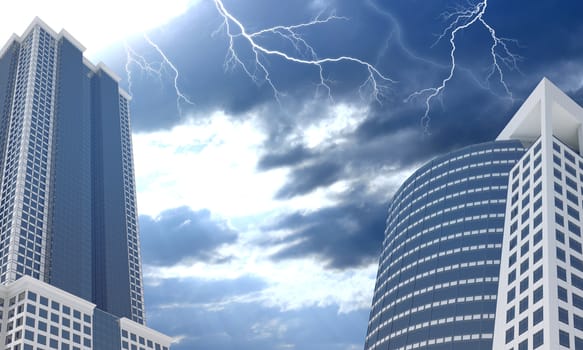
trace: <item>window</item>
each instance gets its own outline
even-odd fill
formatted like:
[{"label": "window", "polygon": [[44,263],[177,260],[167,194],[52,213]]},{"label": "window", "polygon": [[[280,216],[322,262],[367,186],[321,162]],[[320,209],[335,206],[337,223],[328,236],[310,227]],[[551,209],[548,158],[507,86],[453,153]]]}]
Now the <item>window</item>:
[{"label": "window", "polygon": [[533,273],[533,284],[540,280],[542,278],[543,274],[543,268],[541,265],[540,267],[536,269]]},{"label": "window", "polygon": [[568,311],[560,307],[558,309],[558,313],[559,321],[563,323],[568,325],[569,323],[569,316]]},{"label": "window", "polygon": [[573,324],[576,329],[581,330],[583,331],[583,318],[578,316],[579,315],[573,314]]},{"label": "window", "polygon": [[555,205],[555,207],[562,210],[563,208],[563,202],[560,198],[556,197],[555,197],[554,201]]},{"label": "window", "polygon": [[515,315],[515,310],[514,306],[507,310],[506,317],[506,322],[508,322],[514,319]]},{"label": "window", "polygon": [[520,250],[521,252],[521,256],[524,256],[529,250],[529,242],[527,241],[526,243],[522,245]]},{"label": "window", "polygon": [[566,270],[563,268],[559,266],[557,266],[557,274],[558,278],[566,282],[567,280],[566,274]]},{"label": "window", "polygon": [[508,275],[508,284],[509,284],[516,280],[516,270],[511,271]]},{"label": "window", "polygon": [[570,255],[570,265],[576,269],[583,272],[583,261],[579,259],[572,255]]},{"label": "window", "polygon": [[542,223],[542,213],[540,213],[534,218],[533,223],[533,227],[535,227],[535,228],[540,224]]},{"label": "window", "polygon": [[559,330],[559,341],[560,345],[568,348],[570,347],[569,336],[570,335],[566,332],[561,330]]},{"label": "window", "polygon": [[565,237],[564,233],[560,232],[562,231],[556,230],[556,240],[564,244],[565,242]]},{"label": "window", "polygon": [[560,194],[562,194],[562,186],[559,184],[555,182],[554,184],[554,188],[555,192],[556,192]]},{"label": "window", "polygon": [[525,273],[528,269],[529,265],[529,260],[527,259],[520,264],[520,274],[521,274]]},{"label": "window", "polygon": [[515,248],[517,244],[517,237],[513,237],[515,238],[511,239],[510,243],[510,247],[509,249],[511,250]]},{"label": "window", "polygon": [[534,252],[533,257],[533,265],[535,264],[542,259],[542,247],[539,248],[539,249]]},{"label": "window", "polygon": [[519,344],[518,350],[528,350],[528,339],[526,339],[520,343]]},{"label": "window", "polygon": [[533,316],[533,326],[534,326],[543,321],[543,307],[541,307],[534,311]]},{"label": "window", "polygon": [[[529,230],[528,226],[525,226],[521,231],[521,239],[523,239],[528,236]],[[528,252],[528,247],[526,248],[527,250]]]},{"label": "window", "polygon": [[565,251],[562,249],[558,247],[556,249],[556,255],[559,260],[565,262],[566,258],[565,255]]},{"label": "window", "polygon": [[529,279],[527,275],[520,283],[520,293],[521,293],[528,289],[529,283]]},{"label": "window", "polygon": [[521,313],[528,309],[528,296],[525,296],[519,303],[519,312]]},{"label": "window", "polygon": [[520,321],[519,324],[519,336],[528,330],[528,317],[526,317]]},{"label": "window", "polygon": [[581,236],[580,227],[576,224],[570,221],[568,223],[568,228],[570,232],[578,236]]},{"label": "window", "polygon": [[579,215],[578,211],[570,206],[567,206],[567,212],[569,216],[577,220],[579,220]]},{"label": "window", "polygon": [[[576,195],[570,191],[567,190],[566,193],[567,199],[573,203],[573,204],[578,205],[578,199]],[[576,210],[570,207],[569,208],[569,209],[574,210]],[[577,217],[578,219],[578,215],[577,213]]]},{"label": "window", "polygon": [[507,294],[507,303],[508,303],[515,299],[515,289],[514,287],[508,291]]},{"label": "window", "polygon": [[542,299],[543,295],[543,286],[539,286],[533,293],[533,303],[535,303]]},{"label": "window", "polygon": [[514,327],[510,327],[510,328],[506,330],[506,345],[514,339]]},{"label": "window", "polygon": [[509,257],[509,262],[508,266],[511,267],[515,262],[516,264],[517,259],[517,255],[518,254],[514,253]]},{"label": "window", "polygon": [[573,274],[571,274],[571,284],[575,287],[581,290],[583,290],[583,279],[579,278],[577,275]]},{"label": "window", "polygon": [[574,306],[582,310],[583,310],[583,298],[578,295],[574,293],[572,293],[572,302]]},{"label": "window", "polygon": [[539,242],[542,240],[542,230],[540,230],[534,235],[533,240],[533,247]]},{"label": "window", "polygon": [[568,302],[567,290],[564,288],[560,286],[558,286],[558,298],[563,301],[566,302]]},{"label": "window", "polygon": [[564,220],[563,216],[558,213],[555,213],[555,223],[561,226],[564,226]]},{"label": "window", "polygon": [[582,252],[583,254],[581,243],[572,238],[569,238],[569,247],[573,250],[581,254]]},{"label": "window", "polygon": [[543,345],[544,341],[544,334],[543,330],[539,330],[538,332],[533,335],[533,349],[535,349]]}]

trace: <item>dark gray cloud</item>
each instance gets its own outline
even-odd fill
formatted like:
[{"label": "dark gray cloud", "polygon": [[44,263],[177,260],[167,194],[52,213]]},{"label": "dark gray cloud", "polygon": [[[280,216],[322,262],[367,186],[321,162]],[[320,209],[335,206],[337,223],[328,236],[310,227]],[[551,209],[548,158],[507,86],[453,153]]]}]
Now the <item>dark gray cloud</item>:
[{"label": "dark gray cloud", "polygon": [[[167,281],[156,287],[148,287],[147,293],[148,326],[174,337],[184,337],[179,344],[175,344],[172,348],[176,350],[204,349],[223,350],[235,348],[245,350],[268,350],[288,348],[307,350],[344,350],[363,345],[368,315],[368,309],[339,314],[337,307],[308,307],[297,310],[284,311],[274,307],[269,307],[257,302],[224,302],[232,297],[245,295],[261,288],[261,282],[247,277],[231,281],[202,281],[193,279],[173,280]],[[205,289],[204,295],[197,295],[203,301],[198,302],[192,295],[196,295],[199,288]]]},{"label": "dark gray cloud", "polygon": [[304,146],[300,145],[299,146],[291,147],[287,149],[280,149],[273,152],[267,152],[260,157],[257,167],[260,170],[267,170],[271,169],[285,166],[289,166],[301,163],[311,158],[312,154],[310,150],[306,149]]},{"label": "dark gray cloud", "polygon": [[221,256],[216,253],[216,249],[225,244],[234,243],[239,235],[224,222],[212,218],[209,210],[192,211],[188,206],[166,210],[155,218],[145,215],[139,216],[142,242],[142,255],[145,265],[169,266],[188,261],[220,262],[228,257]]},{"label": "dark gray cloud", "polygon": [[297,167],[286,185],[285,185],[276,193],[275,197],[279,199],[291,198],[292,197],[308,193],[319,187],[330,185],[337,181],[341,175],[342,167],[340,164],[330,161],[310,165]]},{"label": "dark gray cloud", "polygon": [[347,194],[345,199],[338,205],[320,209],[310,212],[295,212],[283,215],[272,224],[263,228],[265,231],[288,230],[293,233],[282,239],[269,239],[258,242],[258,244],[274,246],[281,249],[270,258],[276,260],[304,258],[309,256],[321,259],[326,267],[336,269],[341,269],[365,265],[375,262],[378,258],[382,243],[387,207],[386,202],[375,202],[372,196],[367,197],[355,190],[354,193]]}]

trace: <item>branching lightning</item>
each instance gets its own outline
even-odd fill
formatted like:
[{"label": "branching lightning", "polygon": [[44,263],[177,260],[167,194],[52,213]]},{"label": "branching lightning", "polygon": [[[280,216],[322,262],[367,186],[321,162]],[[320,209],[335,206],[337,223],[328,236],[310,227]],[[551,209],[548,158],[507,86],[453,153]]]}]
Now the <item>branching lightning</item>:
[{"label": "branching lightning", "polygon": [[442,14],[444,19],[451,22],[449,24],[438,37],[433,46],[437,45],[440,42],[449,34],[449,42],[451,47],[450,54],[450,59],[449,74],[444,78],[439,86],[420,90],[415,92],[408,96],[405,102],[417,97],[427,95],[425,102],[425,111],[421,121],[422,126],[427,133],[429,128],[431,103],[434,98],[439,97],[449,81],[453,78],[456,67],[456,35],[460,32],[474,25],[481,25],[489,32],[492,43],[490,47],[490,51],[492,63],[486,78],[487,83],[495,75],[497,75],[500,83],[509,97],[513,99],[512,94],[505,80],[501,63],[509,70],[518,70],[518,66],[519,56],[511,52],[508,46],[509,43],[517,43],[513,40],[498,36],[495,30],[483,17],[486,12],[488,4],[488,0],[483,0],[468,7],[462,7],[452,12]]},{"label": "branching lightning", "polygon": [[[270,86],[278,103],[282,95],[272,78],[267,65],[266,56],[278,57],[287,61],[315,67],[319,73],[319,82],[318,87],[326,91],[328,98],[332,99],[331,87],[325,76],[324,66],[331,63],[350,62],[363,66],[367,72],[366,78],[358,89],[361,93],[370,88],[372,96],[377,102],[381,103],[381,98],[388,88],[388,83],[394,83],[394,81],[382,73],[370,63],[354,57],[346,56],[319,58],[315,50],[307,41],[303,39],[298,29],[314,26],[336,20],[343,20],[347,18],[332,15],[322,19],[319,15],[314,20],[296,25],[271,27],[254,32],[249,32],[243,24],[225,8],[222,0],[214,0],[217,10],[224,20],[219,29],[224,29],[229,39],[228,53],[225,63],[226,67],[239,66],[255,83],[262,79]],[[296,51],[292,54],[276,49],[271,49],[259,43],[257,39],[265,35],[274,35],[290,42]],[[249,46],[253,53],[253,64],[244,63],[235,48],[235,39],[243,39]]]},{"label": "branching lightning", "polygon": [[180,88],[178,83],[179,77],[179,71],[175,65],[164,52],[147,34],[143,34],[144,39],[156,52],[160,56],[161,60],[160,62],[151,62],[131,48],[132,47],[125,42],[126,60],[125,68],[128,80],[128,88],[131,95],[132,93],[132,73],[131,66],[136,65],[141,71],[156,77],[161,80],[163,75],[169,69],[173,77],[173,86],[176,96],[176,103],[179,114],[183,116],[182,104],[194,105],[194,103]]}]

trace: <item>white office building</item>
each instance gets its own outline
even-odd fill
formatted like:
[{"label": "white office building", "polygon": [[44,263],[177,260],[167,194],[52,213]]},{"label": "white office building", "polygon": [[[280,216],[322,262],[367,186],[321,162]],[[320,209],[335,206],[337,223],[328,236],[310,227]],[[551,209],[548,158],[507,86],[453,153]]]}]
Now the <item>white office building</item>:
[{"label": "white office building", "polygon": [[581,231],[583,216],[583,109],[549,81],[544,78],[500,134],[498,140],[519,140],[531,147],[510,171],[500,269],[493,349],[515,350],[538,349],[583,349],[583,256]]}]

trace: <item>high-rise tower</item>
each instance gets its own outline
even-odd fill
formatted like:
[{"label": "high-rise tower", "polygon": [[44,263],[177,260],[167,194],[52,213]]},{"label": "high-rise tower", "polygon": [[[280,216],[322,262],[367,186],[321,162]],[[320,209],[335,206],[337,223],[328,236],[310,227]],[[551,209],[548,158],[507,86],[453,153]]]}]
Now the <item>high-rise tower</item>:
[{"label": "high-rise tower", "polygon": [[536,349],[583,349],[583,240],[582,236],[583,218],[583,109],[545,78],[533,92],[499,135],[498,140],[516,139],[532,145],[529,150],[513,168],[509,180],[502,251],[494,343],[494,349],[513,349],[517,350]]},{"label": "high-rise tower", "polygon": [[[134,329],[140,329],[145,322],[142,279],[129,116],[129,95],[118,87],[119,78],[102,64],[95,66],[83,57],[84,47],[65,31],[56,33],[40,20],[36,18],[21,37],[14,35],[0,51],[0,282],[10,294],[18,286],[27,286],[28,301],[40,303],[42,299],[33,291],[35,284],[28,276],[53,286],[47,290],[60,290],[92,311],[89,316],[102,326],[93,323],[93,348],[111,349],[131,346],[133,337],[140,348],[142,342],[136,333],[130,333],[121,326],[135,322]],[[160,341],[150,345],[167,346],[168,339],[161,336]],[[19,298],[5,308],[18,305]],[[123,332],[129,339],[124,343]],[[10,338],[14,343],[17,333]],[[100,338],[100,332],[108,335]]]}]

